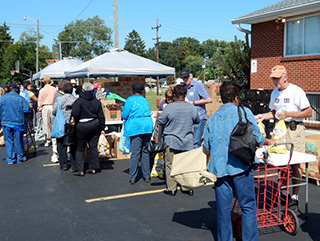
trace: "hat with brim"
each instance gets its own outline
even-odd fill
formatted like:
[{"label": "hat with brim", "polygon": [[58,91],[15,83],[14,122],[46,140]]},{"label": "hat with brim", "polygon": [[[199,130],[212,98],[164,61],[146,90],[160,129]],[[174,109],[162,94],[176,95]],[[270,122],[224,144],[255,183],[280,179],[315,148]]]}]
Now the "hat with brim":
[{"label": "hat with brim", "polygon": [[283,74],[287,73],[287,72],[284,66],[278,65],[272,68],[270,78],[280,78]]},{"label": "hat with brim", "polygon": [[188,69],[183,69],[181,72],[181,78],[189,77],[190,75],[190,70]]},{"label": "hat with brim", "polygon": [[10,84],[9,87],[10,88],[14,88],[19,89],[20,88],[19,84],[18,84],[15,82],[14,82]]},{"label": "hat with brim", "polygon": [[85,82],[82,86],[82,90],[85,91],[92,91],[93,89],[93,85],[89,82]]}]

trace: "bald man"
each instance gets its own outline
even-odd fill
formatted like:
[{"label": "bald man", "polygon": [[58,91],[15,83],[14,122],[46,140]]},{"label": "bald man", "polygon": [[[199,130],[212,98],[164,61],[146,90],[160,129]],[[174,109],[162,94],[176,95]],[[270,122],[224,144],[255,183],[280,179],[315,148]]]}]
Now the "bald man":
[{"label": "bald man", "polygon": [[51,84],[51,80],[48,76],[43,79],[45,86],[40,90],[38,100],[38,104],[39,118],[43,119],[44,130],[46,137],[45,147],[46,146],[50,146],[51,142],[51,130],[50,126],[52,123],[52,111],[53,99],[56,92],[56,88],[53,87],[49,84]]}]

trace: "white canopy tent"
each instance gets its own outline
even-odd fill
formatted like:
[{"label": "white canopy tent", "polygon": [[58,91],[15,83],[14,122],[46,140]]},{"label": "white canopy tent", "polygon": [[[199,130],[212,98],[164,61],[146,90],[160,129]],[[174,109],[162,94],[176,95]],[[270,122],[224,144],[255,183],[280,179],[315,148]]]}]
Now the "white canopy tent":
[{"label": "white canopy tent", "polygon": [[167,76],[174,75],[175,69],[150,60],[131,53],[127,51],[119,49],[113,49],[82,64],[73,68],[73,69],[65,72],[66,77],[71,78],[100,77],[98,76]]},{"label": "white canopy tent", "polygon": [[79,65],[83,63],[84,62],[76,58],[70,57],[65,57],[64,59],[49,65],[37,73],[33,75],[33,80],[43,79],[45,77],[49,77],[52,79],[62,79],[66,77],[64,72],[70,70]]}]

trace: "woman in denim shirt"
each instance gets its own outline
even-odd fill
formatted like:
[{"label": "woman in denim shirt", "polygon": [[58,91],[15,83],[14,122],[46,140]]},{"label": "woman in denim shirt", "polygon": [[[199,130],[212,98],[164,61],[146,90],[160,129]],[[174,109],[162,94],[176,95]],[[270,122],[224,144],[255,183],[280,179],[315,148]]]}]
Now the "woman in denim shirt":
[{"label": "woman in denim shirt", "polygon": [[[229,140],[232,131],[239,121],[237,108],[239,101],[241,86],[235,82],[226,82],[221,85],[220,90],[221,97],[223,104],[216,113],[209,118],[204,135],[204,147],[210,151],[210,160],[207,167],[209,171],[217,176],[217,181],[215,185],[217,216],[218,236],[218,240],[232,240],[232,226],[231,222],[230,209],[234,193],[238,196],[239,204],[242,210],[242,240],[258,240],[258,234],[256,214],[256,206],[254,185],[252,167],[248,166],[235,156],[229,152]],[[248,108],[244,108],[247,114],[248,121],[250,122],[255,139],[258,145],[265,144],[276,144],[274,140],[265,139],[261,133],[252,112]],[[243,120],[245,123],[246,121],[242,112]]]}]

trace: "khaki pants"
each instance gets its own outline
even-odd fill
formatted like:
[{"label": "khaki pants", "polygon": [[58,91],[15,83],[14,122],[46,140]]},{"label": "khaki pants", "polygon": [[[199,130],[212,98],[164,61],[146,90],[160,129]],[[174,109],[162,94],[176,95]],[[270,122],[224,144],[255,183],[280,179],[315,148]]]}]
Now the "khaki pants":
[{"label": "khaki pants", "polygon": [[[165,154],[165,163],[166,181],[167,189],[170,191],[175,191],[177,188],[178,183],[170,176],[172,167],[173,159],[174,154],[177,154],[183,152],[183,151],[176,150],[169,148],[171,147],[166,147]],[[181,185],[181,190],[186,191],[190,191],[182,186]]]},{"label": "khaki pants", "polygon": [[[295,129],[293,132],[287,124],[287,141],[289,142],[293,142],[294,146],[294,151],[302,152],[305,153],[305,129],[306,129],[304,125],[297,125],[296,131]],[[290,146],[289,147],[290,149]]]},{"label": "khaki pants", "polygon": [[44,105],[42,108],[42,113],[43,123],[44,131],[46,136],[46,140],[51,140],[51,126],[53,117],[52,114],[52,105]]}]

